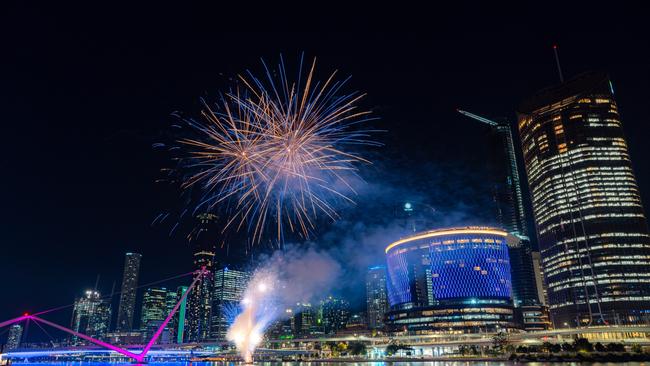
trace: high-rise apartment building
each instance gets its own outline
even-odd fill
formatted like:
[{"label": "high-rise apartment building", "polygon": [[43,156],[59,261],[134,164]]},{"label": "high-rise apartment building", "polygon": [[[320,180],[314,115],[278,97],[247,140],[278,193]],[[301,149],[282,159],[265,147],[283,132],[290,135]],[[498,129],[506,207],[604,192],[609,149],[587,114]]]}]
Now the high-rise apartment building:
[{"label": "high-rise apartment building", "polygon": [[131,331],[133,327],[134,314],[136,298],[136,292],[138,283],[140,264],[142,256],[137,253],[126,253],[119,306],[116,328],[119,331]]},{"label": "high-rise apartment building", "polygon": [[232,311],[237,308],[241,299],[247,283],[250,277],[249,273],[231,268],[227,267],[223,267],[214,273],[214,296],[212,305],[211,334],[211,339],[224,340],[229,326],[232,321],[231,316],[237,312]]},{"label": "high-rise apartment building", "polygon": [[[71,328],[75,331],[85,334],[94,338],[103,338],[108,333],[111,316],[111,307],[109,302],[102,299],[99,292],[92,290],[87,290],[83,296],[75,300],[73,310],[72,324]],[[77,337],[73,337],[73,344],[80,341]]]},{"label": "high-rise apartment building", "polygon": [[331,296],[321,302],[322,326],[325,334],[334,334],[338,331],[345,328],[351,314],[350,309],[350,305],[348,301],[342,298],[338,298]]},{"label": "high-rise apartment building", "polygon": [[193,248],[193,263],[196,270],[205,269],[207,272],[203,275],[201,280],[190,293],[189,297],[187,313],[187,341],[192,342],[198,342],[206,340],[210,337],[211,327],[212,306],[214,290],[214,273],[216,245],[219,235],[219,231],[217,225],[217,216],[207,213],[197,215],[198,225],[191,237],[191,244]]},{"label": "high-rise apartment building", "polygon": [[368,327],[372,329],[381,329],[384,325],[384,316],[389,307],[388,303],[386,277],[386,270],[385,266],[375,266],[369,268],[366,275],[366,305]]},{"label": "high-rise apartment building", "polygon": [[19,324],[15,324],[10,327],[6,345],[6,351],[14,350],[20,347],[23,331],[23,326]]},{"label": "high-rise apartment building", "polygon": [[[155,332],[162,324],[168,314],[167,289],[160,287],[147,288],[143,296],[142,303],[140,327],[141,330],[145,339],[150,339]],[[161,342],[165,343],[165,339],[161,339]],[[170,337],[162,337],[166,339]]]},{"label": "high-rise apartment building", "polygon": [[521,104],[518,113],[518,125],[531,195],[551,313],[556,326],[577,326],[647,322],[650,314],[650,237],[611,82],[605,73],[586,73],[558,86],[543,90]]}]

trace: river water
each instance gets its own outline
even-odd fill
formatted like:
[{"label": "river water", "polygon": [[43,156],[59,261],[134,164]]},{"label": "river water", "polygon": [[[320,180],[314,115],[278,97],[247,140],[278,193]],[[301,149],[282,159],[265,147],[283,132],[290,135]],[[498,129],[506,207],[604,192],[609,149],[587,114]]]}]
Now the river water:
[{"label": "river water", "polygon": [[[543,366],[547,365],[560,366],[643,366],[646,363],[638,362],[614,363],[564,362],[557,362],[553,363],[543,362],[516,363],[512,362],[501,362],[473,361],[469,362],[455,361],[443,362],[445,361],[426,361],[404,362],[375,362],[370,361],[366,362],[265,362],[255,363],[255,365],[264,366],[339,366],[347,365],[368,366],[472,366],[511,366],[515,365],[528,366]],[[45,362],[37,363],[29,362],[25,363],[21,362],[13,362],[12,365],[29,366],[133,366],[133,363],[124,363],[118,362],[114,363],[104,362]],[[215,363],[205,362],[151,362],[157,366],[209,366],[232,365],[238,365],[235,363],[229,363],[219,362]]]}]

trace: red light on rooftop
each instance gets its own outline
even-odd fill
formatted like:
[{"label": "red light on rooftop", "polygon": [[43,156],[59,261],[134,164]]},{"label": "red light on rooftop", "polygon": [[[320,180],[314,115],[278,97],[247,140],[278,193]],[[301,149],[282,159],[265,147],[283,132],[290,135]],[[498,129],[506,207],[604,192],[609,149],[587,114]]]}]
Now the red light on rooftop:
[{"label": "red light on rooftop", "polygon": [[557,49],[558,47],[555,43],[553,46],[554,49]]},{"label": "red light on rooftop", "polygon": [[22,315],[26,317],[30,315],[28,314],[30,313],[26,312]]}]

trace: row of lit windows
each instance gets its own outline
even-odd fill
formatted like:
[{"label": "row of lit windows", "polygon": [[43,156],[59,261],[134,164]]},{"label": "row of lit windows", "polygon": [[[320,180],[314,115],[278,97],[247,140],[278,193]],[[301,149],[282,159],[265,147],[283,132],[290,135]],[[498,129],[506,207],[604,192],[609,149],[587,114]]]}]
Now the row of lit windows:
[{"label": "row of lit windows", "polygon": [[[604,297],[600,298],[600,303],[611,302],[618,302],[641,301],[650,301],[650,296],[625,296],[623,297]],[[562,303],[556,304],[552,304],[548,307],[551,309],[557,309],[565,307],[575,307],[576,303],[581,304],[585,304],[585,301],[567,301]],[[591,300],[589,302],[595,304],[599,301]]]}]

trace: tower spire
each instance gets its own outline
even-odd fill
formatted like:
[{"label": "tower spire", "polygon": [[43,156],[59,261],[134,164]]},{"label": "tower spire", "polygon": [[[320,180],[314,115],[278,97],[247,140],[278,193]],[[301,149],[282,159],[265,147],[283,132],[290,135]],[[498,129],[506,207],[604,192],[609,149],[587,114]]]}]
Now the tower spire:
[{"label": "tower spire", "polygon": [[558,71],[559,76],[561,83],[564,83],[564,79],[563,75],[559,58],[558,49],[557,43],[553,45],[554,54]]}]

